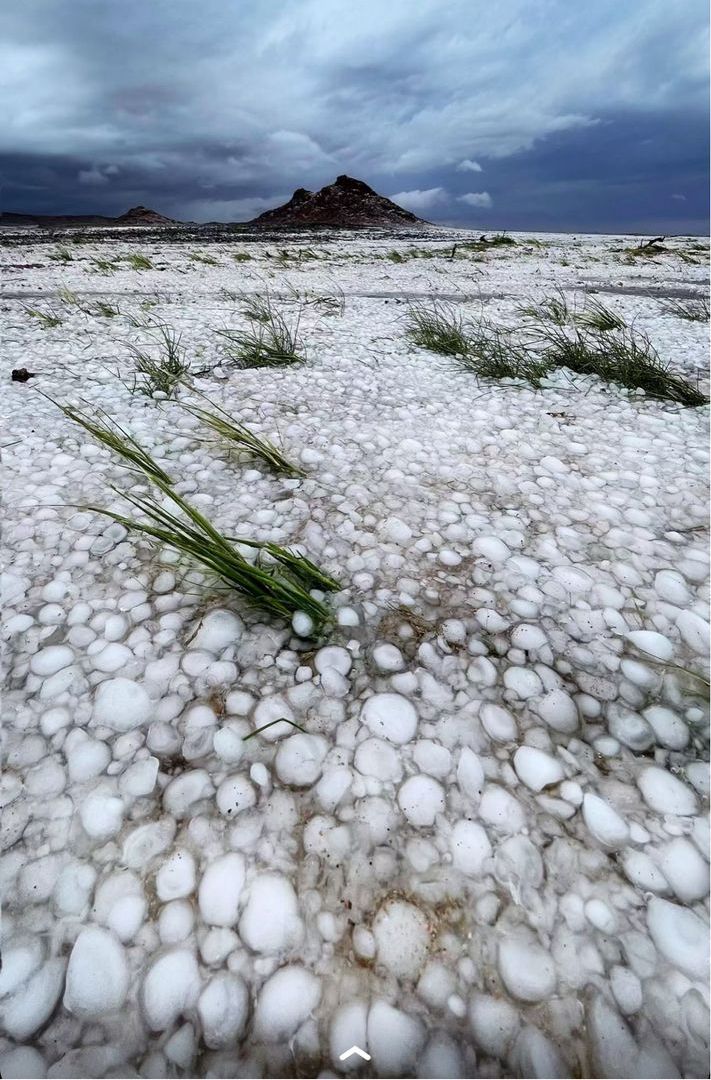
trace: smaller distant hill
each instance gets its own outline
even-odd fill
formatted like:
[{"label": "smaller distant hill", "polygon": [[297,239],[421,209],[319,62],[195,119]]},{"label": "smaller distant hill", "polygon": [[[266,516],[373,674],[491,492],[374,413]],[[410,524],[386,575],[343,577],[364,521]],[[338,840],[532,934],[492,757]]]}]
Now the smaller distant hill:
[{"label": "smaller distant hill", "polygon": [[387,198],[378,194],[364,182],[346,175],[341,175],[332,183],[315,192],[302,188],[297,189],[290,200],[283,205],[263,213],[248,223],[256,226],[277,228],[327,226],[346,229],[375,227],[404,228],[427,223]]},{"label": "smaller distant hill", "polygon": [[97,215],[48,215],[4,212],[0,216],[0,225],[13,226],[42,226],[50,228],[64,228],[74,226],[154,226],[179,224],[178,222],[144,206],[137,206],[116,217]]}]

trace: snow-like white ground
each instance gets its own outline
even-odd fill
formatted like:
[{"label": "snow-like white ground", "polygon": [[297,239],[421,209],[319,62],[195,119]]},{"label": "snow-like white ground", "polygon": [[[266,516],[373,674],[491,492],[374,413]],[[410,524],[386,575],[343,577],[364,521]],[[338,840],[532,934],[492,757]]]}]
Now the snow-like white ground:
[{"label": "snow-like white ground", "polygon": [[[463,315],[516,323],[516,305],[560,288],[581,305],[585,286],[645,290],[601,293],[605,302],[647,333],[663,358],[694,378],[705,366],[708,325],[681,320],[663,308],[662,294],[706,288],[705,256],[680,239],[659,259],[624,259],[632,238],[543,236],[473,257],[434,235],[428,242],[392,239],[206,244],[139,241],[67,243],[72,261],[52,261],[53,245],[1,247],[5,694],[1,879],[0,1072],[3,1077],[338,1076],[359,1068],[338,1055],[356,1043],[373,1057],[359,1072],[377,1076],[702,1076],[708,1074],[708,817],[706,468],[708,409],[684,409],[559,371],[538,391],[513,383],[484,383],[406,340],[404,318],[411,295],[453,296]],[[163,463],[182,491],[228,534],[299,545],[344,585],[332,600],[334,623],[317,644],[245,609],[196,570],[81,505],[127,506],[110,489],[138,482],[37,392],[106,409]],[[308,478],[289,482],[224,452],[179,406],[130,393],[130,344],[150,341],[149,316],[179,330],[194,367],[215,369],[195,384],[301,464]],[[244,326],[242,294],[265,290],[288,319],[296,316],[296,301],[344,292],[342,313],[307,303],[300,316],[306,363],[278,371],[221,368],[220,328]],[[141,251],[155,268],[103,270],[92,261]],[[310,734],[281,725],[243,742],[253,728],[285,715]],[[45,330],[26,308],[57,312],[62,324]],[[387,253],[413,247],[440,254],[394,262]],[[280,247],[315,250],[318,259],[278,259]],[[9,381],[11,368],[37,372],[27,384]],[[99,314],[98,300],[120,307],[114,318]]]}]

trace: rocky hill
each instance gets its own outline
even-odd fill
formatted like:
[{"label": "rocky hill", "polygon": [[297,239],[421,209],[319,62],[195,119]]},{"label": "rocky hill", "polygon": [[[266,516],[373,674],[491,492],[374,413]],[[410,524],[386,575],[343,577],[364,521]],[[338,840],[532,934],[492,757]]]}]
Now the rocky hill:
[{"label": "rocky hill", "polygon": [[100,215],[51,215],[5,212],[0,215],[0,225],[9,226],[37,226],[56,229],[78,226],[144,226],[173,225],[178,223],[171,219],[143,206],[139,206],[130,209],[118,217],[111,217]]},{"label": "rocky hill", "polygon": [[376,192],[364,182],[342,174],[333,183],[314,193],[303,188],[297,189],[290,200],[282,206],[265,212],[249,223],[263,227],[303,227],[328,226],[337,228],[398,227],[403,228],[424,224],[423,220]]}]

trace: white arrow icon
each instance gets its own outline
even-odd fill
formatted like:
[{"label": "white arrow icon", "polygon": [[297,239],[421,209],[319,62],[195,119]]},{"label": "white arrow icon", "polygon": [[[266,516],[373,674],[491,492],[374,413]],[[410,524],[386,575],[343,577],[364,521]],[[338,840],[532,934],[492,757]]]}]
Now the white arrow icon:
[{"label": "white arrow icon", "polygon": [[356,1045],[355,1045],[350,1048],[339,1055],[340,1061],[345,1061],[355,1054],[359,1056],[366,1061],[371,1061],[371,1056]]}]

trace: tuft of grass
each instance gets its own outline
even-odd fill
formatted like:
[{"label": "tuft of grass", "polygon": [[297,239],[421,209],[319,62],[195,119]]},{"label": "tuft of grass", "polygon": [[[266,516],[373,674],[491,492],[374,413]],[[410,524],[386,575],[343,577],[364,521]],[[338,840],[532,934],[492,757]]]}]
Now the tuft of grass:
[{"label": "tuft of grass", "polygon": [[233,253],[233,259],[237,262],[242,262],[251,261],[252,257],[250,253],[241,251]]},{"label": "tuft of grass", "polygon": [[553,322],[559,326],[564,326],[571,321],[572,316],[563,292],[561,291],[558,295],[545,297],[538,302],[531,302],[518,308],[518,313],[525,318],[538,321],[544,320]]},{"label": "tuft of grass", "polygon": [[409,310],[407,333],[415,344],[446,356],[461,356],[468,352],[469,344],[462,319],[451,305],[435,302],[430,305],[413,305]]},{"label": "tuft of grass", "polygon": [[124,257],[133,270],[148,270],[153,269],[153,264],[150,258],[140,253],[136,253],[134,254],[130,254]]},{"label": "tuft of grass", "polygon": [[[330,616],[325,603],[310,593],[316,577],[322,583],[327,581],[330,591],[339,588],[339,584],[304,558],[276,545],[227,538],[208,519],[163,481],[153,479],[165,498],[161,501],[151,495],[144,496],[119,492],[144,518],[139,521],[114,511],[94,506],[86,508],[110,517],[132,531],[139,532],[172,548],[201,566],[243,597],[250,606],[283,618],[291,618],[296,612],[305,612],[309,617],[317,634]],[[267,553],[272,563],[266,567],[246,559],[236,545],[245,545]]]},{"label": "tuft of grass", "polygon": [[135,359],[137,379],[133,389],[151,398],[157,393],[168,398],[175,395],[179,385],[189,372],[191,364],[186,358],[184,349],[181,344],[181,335],[165,325],[156,326],[159,335],[158,356],[154,357],[144,349],[131,345],[129,347]]},{"label": "tuft of grass", "polygon": [[457,361],[465,370],[470,371],[481,378],[494,379],[510,379],[526,381],[536,388],[540,387],[541,381],[550,370],[550,363],[539,355],[530,352],[525,346],[514,339],[513,332],[507,328],[494,325],[489,320],[481,319],[477,326],[472,327],[468,335],[468,349]]},{"label": "tuft of grass", "polygon": [[75,306],[82,310],[83,310],[82,303],[78,295],[74,292],[66,287],[62,287],[58,292],[58,297],[62,303],[68,306]]},{"label": "tuft of grass", "polygon": [[386,258],[390,261],[397,264],[404,263],[406,260],[406,256],[401,253],[397,251],[393,250],[386,255]]},{"label": "tuft of grass", "polygon": [[209,254],[201,253],[191,253],[189,256],[190,260],[201,264],[214,266],[219,265],[218,260]]},{"label": "tuft of grass", "polygon": [[577,317],[577,321],[584,327],[603,333],[625,330],[626,324],[625,319],[596,299],[591,299],[584,310]]},{"label": "tuft of grass", "polygon": [[52,261],[63,263],[67,263],[73,261],[73,254],[65,247],[59,246],[54,253],[50,253],[49,258]]},{"label": "tuft of grass", "polygon": [[118,268],[115,261],[101,258],[95,258],[91,260],[92,266],[100,273],[103,275],[108,275],[114,273]]},{"label": "tuft of grass", "polygon": [[66,418],[78,424],[100,443],[123,459],[130,469],[137,471],[153,480],[170,486],[173,481],[140,444],[103,409],[97,409],[94,417],[72,406],[62,404],[47,395],[43,395],[60,409]]},{"label": "tuft of grass", "polygon": [[515,240],[504,232],[504,233],[495,234],[489,239],[482,237],[482,240],[490,246],[511,246],[516,244]]},{"label": "tuft of grass", "polygon": [[96,304],[96,314],[97,314],[103,317],[110,318],[122,315],[122,313],[119,307],[103,301],[98,301]]},{"label": "tuft of grass", "polygon": [[229,329],[216,331],[226,342],[225,348],[231,363],[241,368],[283,367],[305,360],[298,334],[299,330],[300,314],[294,326],[289,325],[281,314],[273,309],[269,300],[258,297],[253,302],[260,318],[252,317],[252,326],[246,331],[233,330]]},{"label": "tuft of grass", "polygon": [[256,294],[247,299],[243,311],[245,317],[251,321],[266,324],[270,322],[273,311],[269,295]]},{"label": "tuft of grass", "polygon": [[647,336],[630,328],[626,327],[614,334],[576,330],[572,336],[561,330],[549,330],[543,357],[551,367],[565,367],[579,374],[596,375],[605,381],[616,383],[629,389],[642,389],[649,397],[672,401],[690,407],[705,405],[709,401],[696,387],[683,376],[673,372],[661,360],[651,344]]},{"label": "tuft of grass", "polygon": [[62,325],[63,321],[62,317],[52,310],[46,312],[41,310],[28,307],[24,307],[24,311],[33,318],[38,321],[43,329],[48,329],[57,327]]},{"label": "tuft of grass", "polygon": [[182,407],[201,423],[212,430],[232,447],[258,457],[277,473],[293,478],[306,476],[302,469],[292,463],[269,441],[261,439],[245,425],[234,419],[222,408],[203,394],[202,396],[208,407],[204,407],[188,403],[182,403]]},{"label": "tuft of grass", "polygon": [[709,302],[708,297],[699,297],[701,298],[679,299],[671,299],[663,304],[663,309],[666,313],[688,321],[701,322],[708,322],[710,317]]}]

